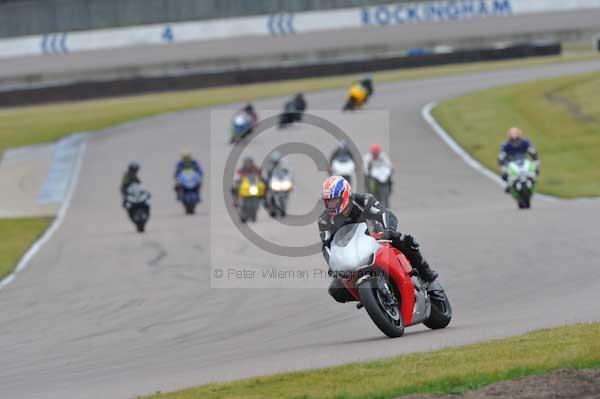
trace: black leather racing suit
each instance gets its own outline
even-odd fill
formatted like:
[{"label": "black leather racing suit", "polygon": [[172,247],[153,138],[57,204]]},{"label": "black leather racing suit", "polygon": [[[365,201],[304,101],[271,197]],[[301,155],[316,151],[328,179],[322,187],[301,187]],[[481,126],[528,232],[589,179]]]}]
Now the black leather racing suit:
[{"label": "black leather racing suit", "polygon": [[[419,245],[412,236],[397,232],[397,218],[393,213],[382,207],[378,200],[371,194],[354,193],[351,197],[349,215],[337,215],[332,218],[326,210],[319,217],[318,223],[322,245],[323,255],[328,263],[329,255],[327,250],[336,231],[344,225],[364,222],[368,220],[376,221],[383,226],[385,238],[390,239],[392,245],[404,254],[422,278],[428,281],[434,280],[437,276],[424,259],[419,249]],[[334,278],[329,288],[330,295],[338,302],[345,302],[355,300],[353,296],[347,291],[338,279]]]}]

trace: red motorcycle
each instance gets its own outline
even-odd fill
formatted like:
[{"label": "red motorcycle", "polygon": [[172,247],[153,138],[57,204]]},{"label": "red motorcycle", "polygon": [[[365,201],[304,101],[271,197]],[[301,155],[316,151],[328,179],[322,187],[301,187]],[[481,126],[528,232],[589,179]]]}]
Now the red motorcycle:
[{"label": "red motorcycle", "polygon": [[416,270],[411,267],[410,263],[402,253],[391,245],[390,240],[381,240],[381,233],[370,234],[366,223],[344,225],[336,233],[329,248],[329,270],[335,277],[340,278],[343,284],[359,303],[356,308],[364,307],[373,321],[382,332],[391,338],[402,336],[406,327],[422,323],[431,329],[440,329],[445,327],[451,322],[452,312],[448,298],[438,280],[429,283],[421,280]]}]

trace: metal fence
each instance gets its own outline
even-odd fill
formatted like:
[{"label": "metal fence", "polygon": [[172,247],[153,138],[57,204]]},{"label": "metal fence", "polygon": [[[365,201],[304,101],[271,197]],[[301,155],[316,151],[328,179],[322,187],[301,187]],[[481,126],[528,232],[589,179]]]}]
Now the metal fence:
[{"label": "metal fence", "polygon": [[285,11],[294,12],[321,9],[328,9],[388,3],[397,3],[403,1],[385,0],[0,0],[0,37],[7,37],[68,31],[105,28],[156,23],[220,18],[264,14]]}]

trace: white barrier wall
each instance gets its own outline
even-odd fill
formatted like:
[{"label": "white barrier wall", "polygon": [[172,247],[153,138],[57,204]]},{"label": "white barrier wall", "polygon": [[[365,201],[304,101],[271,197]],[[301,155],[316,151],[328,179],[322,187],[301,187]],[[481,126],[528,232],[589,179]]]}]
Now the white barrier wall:
[{"label": "white barrier wall", "polygon": [[357,29],[368,26],[383,26],[413,23],[455,21],[476,18],[490,18],[544,12],[556,12],[581,9],[600,8],[600,0],[445,0],[426,2],[391,4],[369,7],[295,13],[283,13],[250,17],[233,18],[203,21],[148,25],[123,28],[70,32],[64,32],[0,40],[0,58],[47,54],[66,54],[80,51],[115,48],[152,44],[168,44],[178,42],[202,41],[249,36],[283,36],[310,32],[353,28]]}]

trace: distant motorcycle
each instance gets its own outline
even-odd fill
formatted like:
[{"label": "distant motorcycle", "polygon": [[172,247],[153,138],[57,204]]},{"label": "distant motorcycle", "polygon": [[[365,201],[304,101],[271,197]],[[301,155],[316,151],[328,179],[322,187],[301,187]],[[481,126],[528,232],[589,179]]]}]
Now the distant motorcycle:
[{"label": "distant motorcycle", "polygon": [[291,172],[285,168],[276,168],[269,182],[269,192],[266,205],[271,217],[281,216],[282,218],[286,216],[287,212],[287,206],[289,195],[293,188],[293,177]]},{"label": "distant motorcycle", "polygon": [[332,175],[342,176],[345,179],[351,184],[351,178],[355,170],[355,164],[349,154],[343,154],[331,160],[330,173]]},{"label": "distant motorcycle", "polygon": [[297,109],[295,102],[291,100],[286,102],[284,107],[284,111],[280,114],[279,123],[279,128],[285,127],[295,122],[299,122],[302,120],[304,109]]},{"label": "distant motorcycle", "polygon": [[385,208],[389,207],[390,187],[391,168],[385,164],[379,163],[373,163],[367,177],[367,186],[368,192],[374,195],[376,199],[380,201]]},{"label": "distant motorcycle", "polygon": [[184,169],[176,177],[178,185],[178,198],[184,206],[186,214],[194,214],[196,206],[200,201],[200,186],[202,182],[201,175],[196,171],[192,169]]},{"label": "distant motorcycle", "polygon": [[329,270],[334,276],[338,277],[343,285],[359,303],[358,308],[364,307],[375,325],[386,335],[391,338],[402,336],[406,327],[422,323],[430,329],[443,329],[451,322],[452,310],[448,298],[438,279],[429,283],[422,281],[416,270],[412,268],[406,257],[386,240],[380,240],[381,233],[369,233],[365,222],[345,225],[336,232],[332,240],[329,252]]},{"label": "distant motorcycle", "polygon": [[355,110],[363,106],[366,102],[369,96],[368,90],[363,86],[359,83],[354,83],[350,88],[346,96],[345,104],[341,110]]},{"label": "distant motorcycle", "polygon": [[253,126],[253,122],[251,116],[244,112],[238,112],[233,118],[232,124],[231,131],[230,143],[240,142],[245,136],[249,135],[252,131]]},{"label": "distant motorcycle", "polygon": [[237,207],[241,222],[245,223],[248,221],[256,222],[258,209],[262,198],[264,198],[266,189],[264,182],[255,174],[247,174],[242,179],[238,191]]},{"label": "distant motorcycle", "polygon": [[127,189],[125,197],[124,205],[130,219],[136,227],[137,231],[141,233],[145,231],[145,226],[150,218],[150,200],[151,196],[150,193],[143,189],[140,184],[136,183],[130,185]]},{"label": "distant motorcycle", "polygon": [[531,198],[535,188],[537,173],[536,174],[537,164],[526,157],[522,156],[509,161],[507,166],[508,180],[507,182],[510,189],[510,192],[517,202],[518,207],[521,209],[527,209],[531,207]]}]

